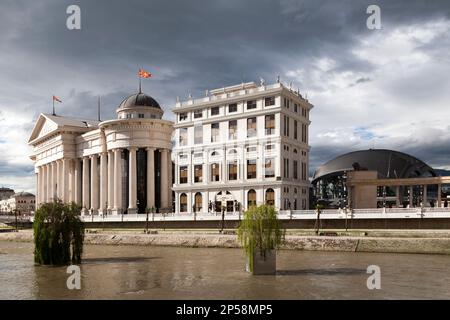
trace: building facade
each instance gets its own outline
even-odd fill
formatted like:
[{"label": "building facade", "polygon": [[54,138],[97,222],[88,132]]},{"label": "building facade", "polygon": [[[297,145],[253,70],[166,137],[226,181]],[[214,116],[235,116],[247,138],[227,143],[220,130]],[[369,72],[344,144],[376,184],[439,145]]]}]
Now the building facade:
[{"label": "building facade", "polygon": [[247,209],[250,205],[267,203],[273,205],[278,209],[308,209],[309,203],[308,187],[309,153],[308,134],[310,121],[309,115],[312,105],[297,92],[279,82],[271,85],[250,83],[208,91],[203,98],[194,100],[178,101],[172,110],[176,117],[173,156],[175,178],[173,187],[176,213],[184,213],[221,211],[234,212]]},{"label": "building facade", "polygon": [[10,198],[6,199],[0,200],[0,212],[5,213],[13,213],[17,210],[18,215],[30,215],[34,213],[36,206],[35,195],[27,192],[20,192],[13,194]]},{"label": "building facade", "polygon": [[105,121],[83,120],[47,114],[40,114],[28,143],[33,147],[33,154],[30,158],[34,161],[37,187],[37,204],[53,201],[60,198],[63,202],[74,202],[82,206],[82,215],[110,214],[115,215],[125,213],[132,214],[145,212],[147,208],[157,211],[172,211],[171,186],[172,177],[171,148],[171,137],[174,123],[162,119],[163,111],[157,102],[151,97],[140,92],[124,99],[117,109],[117,119]]}]

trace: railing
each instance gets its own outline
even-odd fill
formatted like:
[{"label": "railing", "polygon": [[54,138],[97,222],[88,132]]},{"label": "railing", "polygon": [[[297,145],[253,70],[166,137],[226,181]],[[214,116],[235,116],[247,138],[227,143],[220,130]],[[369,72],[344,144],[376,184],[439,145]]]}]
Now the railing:
[{"label": "railing", "polygon": [[[450,218],[450,208],[376,208],[372,209],[356,209],[352,210],[340,209],[331,209],[321,210],[320,219],[386,219],[423,218]],[[218,213],[170,213],[162,214],[160,213],[148,214],[148,222],[155,221],[218,221],[222,220],[222,215],[219,211]],[[145,222],[147,219],[147,214],[125,214],[121,215],[109,215],[105,216],[93,215],[95,216],[88,215],[82,216],[81,219],[86,222]],[[305,220],[318,218],[316,210],[282,210],[278,212],[278,217],[282,220]],[[224,220],[237,221],[242,218],[242,214],[232,212],[224,215]]]},{"label": "railing", "polygon": [[[450,218],[450,208],[435,208],[427,207],[425,208],[385,208],[363,209],[345,210],[347,209],[326,209],[321,211],[320,219],[387,219],[410,218]],[[193,214],[189,213],[160,213],[148,214],[148,221],[218,221],[222,220],[222,215],[219,211],[218,213],[197,213]],[[147,214],[135,214],[111,215],[106,216],[98,215],[87,215],[81,216],[81,220],[85,222],[143,222],[147,221]],[[282,210],[278,212],[278,217],[283,220],[305,220],[318,218],[316,210]],[[243,215],[236,212],[224,214],[224,219],[233,221],[240,220]],[[15,217],[3,215],[0,218],[4,222],[10,222],[15,221]],[[18,217],[18,222],[24,222],[28,221],[33,222],[33,216],[28,217]]]}]

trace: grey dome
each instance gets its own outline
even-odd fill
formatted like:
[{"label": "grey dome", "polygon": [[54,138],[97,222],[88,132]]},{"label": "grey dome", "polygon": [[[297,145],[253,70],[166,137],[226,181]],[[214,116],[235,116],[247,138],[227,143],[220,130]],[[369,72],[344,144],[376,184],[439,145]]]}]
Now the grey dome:
[{"label": "grey dome", "polygon": [[351,170],[357,165],[362,169],[376,171],[378,172],[378,178],[408,178],[437,176],[437,174],[432,168],[422,161],[410,155],[396,151],[383,149],[371,149],[352,152],[339,156],[319,167],[314,174],[313,183],[319,179],[331,176],[341,175],[343,172]]},{"label": "grey dome", "polygon": [[119,108],[141,107],[143,106],[148,107],[156,108],[161,110],[161,108],[157,101],[150,96],[147,95],[143,93],[138,93],[130,96],[126,98],[120,103]]}]

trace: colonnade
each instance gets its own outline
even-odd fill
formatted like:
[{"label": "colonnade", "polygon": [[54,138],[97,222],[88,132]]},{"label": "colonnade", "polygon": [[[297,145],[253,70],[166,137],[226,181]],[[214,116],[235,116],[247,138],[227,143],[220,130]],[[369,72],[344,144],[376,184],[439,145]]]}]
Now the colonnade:
[{"label": "colonnade", "polygon": [[[82,206],[82,215],[89,214],[121,214],[126,207],[129,214],[137,213],[137,147],[129,147],[129,170],[128,174],[129,182],[129,204],[122,203],[123,181],[122,177],[123,155],[123,149],[119,148],[81,158],[71,159],[61,159],[37,167],[37,205],[47,202],[51,202],[58,198],[65,202],[76,202]],[[160,208],[171,208],[172,199],[171,184],[172,178],[171,151],[168,149],[146,148],[147,156],[147,175],[146,179],[147,189],[147,208],[156,208],[155,183],[155,151],[159,151],[161,155]]]}]

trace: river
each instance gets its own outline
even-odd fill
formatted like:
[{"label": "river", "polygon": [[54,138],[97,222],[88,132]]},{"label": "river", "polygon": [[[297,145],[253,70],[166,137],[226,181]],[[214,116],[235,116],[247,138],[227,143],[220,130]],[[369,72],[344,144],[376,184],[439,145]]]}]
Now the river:
[{"label": "river", "polygon": [[[168,247],[87,245],[81,267],[81,290],[68,290],[66,284],[67,276],[66,267],[35,266],[33,260],[33,244],[27,243],[0,241],[0,299],[411,299],[450,299],[450,256],[432,255],[295,251],[279,251],[276,276],[251,276],[244,271],[245,261],[242,251],[238,249],[182,248]],[[368,265],[378,265],[381,271],[381,289],[368,290],[366,283],[368,277],[367,270]]]}]

